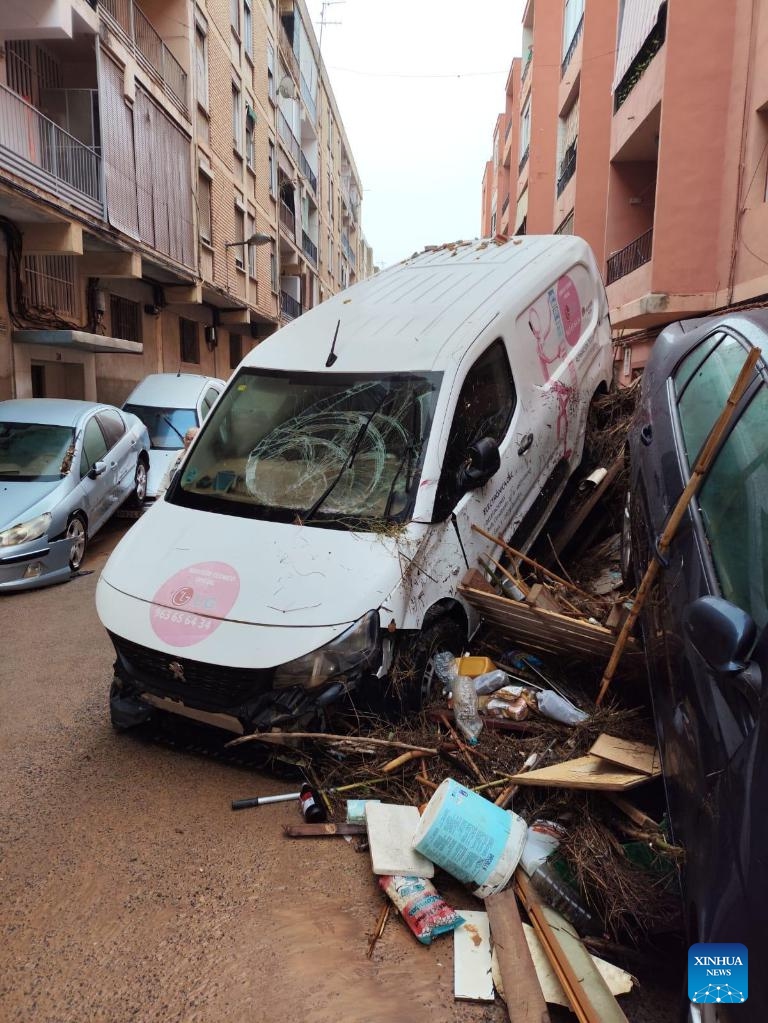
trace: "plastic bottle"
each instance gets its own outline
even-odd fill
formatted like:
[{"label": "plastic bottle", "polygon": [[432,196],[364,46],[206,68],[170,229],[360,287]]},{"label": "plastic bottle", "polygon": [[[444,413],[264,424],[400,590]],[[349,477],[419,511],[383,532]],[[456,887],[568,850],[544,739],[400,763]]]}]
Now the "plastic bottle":
[{"label": "plastic bottle", "polygon": [[562,697],[552,691],[546,690],[537,693],[537,706],[540,713],[551,719],[565,724],[574,725],[587,720],[589,715],[575,707]]},{"label": "plastic bottle", "polygon": [[602,930],[597,920],[582,904],[573,888],[563,880],[549,860],[544,860],[531,874],[530,881],[547,905],[558,912],[576,928],[580,935],[599,935]]},{"label": "plastic bottle", "polygon": [[483,727],[478,711],[478,699],[474,684],[474,680],[466,676],[457,675],[452,684],[452,696],[454,716],[458,727],[470,744],[476,744]]},{"label": "plastic bottle", "polygon": [[325,808],[312,787],[306,782],[302,787],[299,794],[299,804],[304,820],[308,823],[320,823],[327,821],[327,816]]}]

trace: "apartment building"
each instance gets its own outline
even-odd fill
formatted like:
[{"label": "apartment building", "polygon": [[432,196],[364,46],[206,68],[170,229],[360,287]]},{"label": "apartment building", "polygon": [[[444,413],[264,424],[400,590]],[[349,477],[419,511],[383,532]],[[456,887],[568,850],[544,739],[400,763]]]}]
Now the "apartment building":
[{"label": "apartment building", "polygon": [[0,6],[0,273],[8,285],[0,290],[0,397],[63,396],[121,402],[136,381],[151,372],[180,370],[226,377],[248,350],[281,325],[370,271],[373,260],[361,232],[361,184],[303,0],[8,0]]},{"label": "apartment building", "polygon": [[[511,72],[511,91],[519,90],[519,171],[509,229],[501,233],[575,232],[588,240],[604,269],[613,324],[619,340],[620,376],[626,380],[642,368],[656,333],[666,323],[768,296],[768,64],[762,57],[768,45],[768,0],[619,0],[528,0],[523,17],[523,56],[519,82]],[[490,233],[490,205],[482,220],[484,233]]]}]

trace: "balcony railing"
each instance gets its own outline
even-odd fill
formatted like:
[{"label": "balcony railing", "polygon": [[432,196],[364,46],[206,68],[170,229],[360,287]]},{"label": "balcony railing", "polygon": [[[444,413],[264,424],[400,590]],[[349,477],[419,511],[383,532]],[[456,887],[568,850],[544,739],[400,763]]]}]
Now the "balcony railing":
[{"label": "balcony railing", "polygon": [[579,41],[583,33],[584,21],[584,15],[582,14],[561,64],[561,78],[562,78],[570,63],[576,50]]},{"label": "balcony railing", "polygon": [[300,302],[281,289],[280,296],[280,302],[281,312],[286,319],[293,319],[302,315],[302,306]]},{"label": "balcony railing", "polygon": [[525,65],[524,65],[521,76],[521,85],[525,83],[532,62],[533,46],[529,47]]},{"label": "balcony railing", "polygon": [[349,262],[352,267],[356,268],[356,257],[350,245],[347,234],[342,232],[341,239],[341,247]]},{"label": "balcony railing", "polygon": [[294,213],[287,205],[287,204],[281,201],[279,204],[279,214],[281,224],[285,226],[292,238],[295,238],[296,227],[295,226],[295,217]]},{"label": "balcony railing", "polygon": [[133,0],[99,0],[99,5],[111,26],[131,50],[138,62],[149,76],[155,80],[183,114],[188,115],[187,96],[187,74],[168,48],[147,17]]},{"label": "balcony railing", "polygon": [[608,285],[631,273],[651,260],[652,254],[653,229],[651,228],[622,249],[612,254],[607,261],[606,285]]},{"label": "balcony railing", "polygon": [[503,217],[509,205],[509,195],[507,195],[504,200],[501,209],[501,216]]},{"label": "balcony railing", "polygon": [[22,177],[96,217],[103,215],[101,171],[100,157],[95,150],[85,145],[5,86],[0,85],[0,166]]},{"label": "balcony railing", "polygon": [[299,150],[299,165],[301,170],[311,187],[314,193],[317,194],[317,178],[302,150]]},{"label": "balcony railing", "polygon": [[302,230],[302,245],[304,253],[308,256],[315,266],[317,265],[318,253],[317,246],[309,237],[306,231]]},{"label": "balcony railing", "polygon": [[557,196],[560,196],[575,173],[577,156],[577,147],[576,140],[573,141],[566,151],[562,159],[559,169],[559,174],[557,182]]},{"label": "balcony railing", "polygon": [[298,60],[284,25],[280,21],[278,46],[280,51],[289,67],[292,74],[297,83],[300,81],[300,70]]},{"label": "balcony railing", "polygon": [[528,161],[529,157],[529,146],[526,146],[525,150],[522,155],[519,162],[519,166],[518,168],[520,174],[523,170]]},{"label": "balcony railing", "polygon": [[310,88],[303,74],[300,74],[301,90],[301,95],[309,113],[311,121],[315,126],[317,123],[317,112],[316,101],[312,96]]},{"label": "balcony railing", "polygon": [[614,112],[618,111],[632,91],[664,43],[666,36],[666,23],[665,6],[661,6],[659,17],[654,27],[646,38],[615,91],[614,96]]},{"label": "balcony railing", "polygon": [[301,149],[300,144],[285,116],[280,109],[278,111],[278,131],[282,141],[293,157],[297,164],[300,162]]}]

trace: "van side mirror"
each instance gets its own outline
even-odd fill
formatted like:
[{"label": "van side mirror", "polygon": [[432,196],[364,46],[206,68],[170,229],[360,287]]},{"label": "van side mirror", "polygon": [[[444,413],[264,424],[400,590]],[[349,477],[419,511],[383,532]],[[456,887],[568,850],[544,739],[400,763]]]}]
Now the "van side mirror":
[{"label": "van side mirror", "polygon": [[477,489],[485,485],[496,473],[500,467],[501,461],[497,442],[492,437],[484,437],[472,444],[468,451],[467,457],[457,472],[457,483],[462,492]]},{"label": "van side mirror", "polygon": [[94,463],[88,473],[89,478],[95,480],[106,472],[107,468],[106,462],[99,460]]},{"label": "van side mirror", "polygon": [[735,674],[745,671],[749,664],[749,656],[757,638],[757,626],[747,613],[724,599],[711,596],[705,596],[696,600],[685,609],[683,620],[686,633],[693,646],[711,668],[718,674]]}]

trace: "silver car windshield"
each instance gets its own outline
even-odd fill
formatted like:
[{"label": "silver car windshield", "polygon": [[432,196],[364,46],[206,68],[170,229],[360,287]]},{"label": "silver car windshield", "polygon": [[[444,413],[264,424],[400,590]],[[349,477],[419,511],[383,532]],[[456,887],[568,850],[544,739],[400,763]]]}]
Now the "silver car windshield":
[{"label": "silver car windshield", "polygon": [[152,448],[162,450],[178,450],[183,447],[184,436],[188,429],[198,427],[197,415],[194,409],[163,408],[162,407],[126,404],[123,410],[137,416],[146,425],[149,435]]},{"label": "silver car windshield", "polygon": [[0,481],[26,481],[51,482],[58,481],[69,472],[74,452],[75,438],[74,430],[69,427],[45,424],[0,422]]},{"label": "silver car windshield", "polygon": [[292,373],[245,369],[238,374],[210,416],[168,499],[173,503],[235,515],[353,527],[374,521],[403,522],[412,510],[441,378],[439,373],[403,374],[373,378],[338,374]]}]

